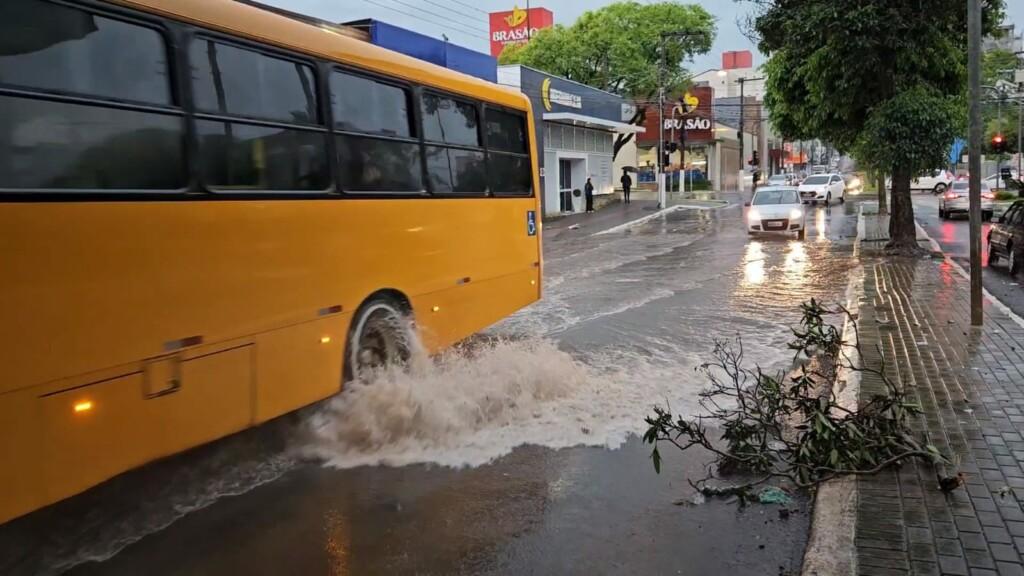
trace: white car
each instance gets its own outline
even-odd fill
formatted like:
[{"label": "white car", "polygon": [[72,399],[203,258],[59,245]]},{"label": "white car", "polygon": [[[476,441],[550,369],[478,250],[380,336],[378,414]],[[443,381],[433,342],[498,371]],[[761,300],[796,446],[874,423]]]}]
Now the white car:
[{"label": "white car", "polygon": [[[966,215],[969,210],[969,180],[958,180],[952,183],[952,187],[940,197],[939,210],[940,219],[948,219],[954,214],[960,213]],[[981,187],[981,203],[982,221],[990,221],[994,211],[994,197],[988,184],[983,181]]]},{"label": "white car", "polygon": [[[911,181],[910,187],[911,191],[917,190],[930,191],[936,194],[942,194],[951,186],[955,178],[953,173],[944,169],[937,169],[929,171],[918,178]],[[892,186],[891,178],[886,178],[886,187],[891,190]]]},{"label": "white car", "polygon": [[798,192],[797,188],[789,186],[766,186],[758,189],[750,202],[746,203],[749,208],[746,218],[748,235],[763,232],[776,232],[789,233],[796,232],[799,239],[804,239],[806,226],[806,213]]},{"label": "white car", "polygon": [[831,173],[808,176],[800,185],[798,190],[801,199],[806,202],[814,202],[823,201],[827,204],[831,204],[832,200],[837,198],[840,203],[845,202],[845,184],[843,178],[838,174]]},{"label": "white car", "polygon": [[[1003,189],[1007,186],[1000,174],[994,174],[982,180],[991,188],[994,189]],[[1019,176],[1016,170],[1011,170],[1011,178],[1018,181]]]}]

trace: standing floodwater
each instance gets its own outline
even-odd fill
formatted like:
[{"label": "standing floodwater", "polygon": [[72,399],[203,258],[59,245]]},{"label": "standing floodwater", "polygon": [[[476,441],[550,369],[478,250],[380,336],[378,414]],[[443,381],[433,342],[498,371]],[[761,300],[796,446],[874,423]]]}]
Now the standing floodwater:
[{"label": "standing floodwater", "polygon": [[119,479],[116,490],[107,486],[34,516],[0,527],[0,574],[54,573],[77,563],[74,572],[106,574],[277,573],[602,573],[627,571],[762,574],[765,561],[791,567],[799,554],[807,517],[752,519],[719,502],[689,509],[670,505],[689,490],[681,475],[699,473],[700,460],[669,455],[664,476],[654,475],[646,450],[634,439],[653,403],[670,403],[676,412],[693,412],[703,382],[694,368],[707,358],[714,338],[743,337],[748,360],[775,369],[788,365],[789,326],[799,318],[798,303],[813,297],[829,302],[842,302],[852,267],[853,220],[839,207],[811,211],[807,240],[747,237],[736,198],[733,207],[717,210],[680,210],[624,230],[599,235],[583,218],[545,224],[545,299],[436,360],[416,362],[408,372],[387,371],[304,414],[222,442]]}]

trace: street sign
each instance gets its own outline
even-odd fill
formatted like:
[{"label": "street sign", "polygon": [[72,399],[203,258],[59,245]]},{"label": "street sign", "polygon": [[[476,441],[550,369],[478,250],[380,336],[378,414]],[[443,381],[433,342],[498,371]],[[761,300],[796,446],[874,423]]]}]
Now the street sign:
[{"label": "street sign", "polygon": [[[950,163],[954,164],[957,163],[957,158],[961,157],[966,147],[967,143],[964,139],[956,138],[951,147],[949,158]],[[966,156],[963,156],[963,163],[967,162]]]}]

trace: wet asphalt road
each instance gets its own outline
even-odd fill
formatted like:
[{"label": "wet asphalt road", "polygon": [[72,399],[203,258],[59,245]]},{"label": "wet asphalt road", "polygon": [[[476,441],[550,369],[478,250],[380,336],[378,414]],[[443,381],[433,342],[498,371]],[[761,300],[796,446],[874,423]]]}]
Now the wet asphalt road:
[{"label": "wet asphalt road", "polygon": [[[969,250],[969,221],[966,216],[957,215],[947,220],[940,219],[938,215],[938,197],[931,194],[913,194],[915,219],[924,228],[928,235],[938,243],[942,250],[966,270],[970,271]],[[982,247],[983,286],[994,296],[1009,307],[1015,314],[1024,316],[1024,288],[1020,284],[1021,279],[1012,277],[1008,274],[1005,264],[1001,262],[990,268],[988,261],[988,248],[987,244],[988,232],[993,223],[983,222],[981,235]]]},{"label": "wet asphalt road", "polygon": [[[661,476],[652,471],[648,450],[636,438],[652,405],[669,403],[676,411],[693,414],[703,381],[693,368],[709,357],[713,339],[742,337],[747,360],[775,370],[788,367],[789,326],[799,320],[798,303],[811,298],[844,303],[853,259],[854,206],[810,207],[808,239],[747,237],[742,224],[742,201],[732,196],[733,206],[717,210],[680,210],[627,230],[605,234],[584,222],[572,231],[568,221],[550,223],[545,231],[545,299],[490,330],[498,344],[417,375],[376,383],[370,392],[348,392],[322,406],[122,476],[91,491],[0,528],[0,573],[163,574],[729,574],[733,576],[798,573],[809,521],[807,500],[798,498],[786,520],[773,507],[717,501],[678,507],[673,502],[693,495],[684,478],[701,476],[706,454],[666,451]],[[382,405],[412,405],[408,421],[399,414],[363,419]]]}]

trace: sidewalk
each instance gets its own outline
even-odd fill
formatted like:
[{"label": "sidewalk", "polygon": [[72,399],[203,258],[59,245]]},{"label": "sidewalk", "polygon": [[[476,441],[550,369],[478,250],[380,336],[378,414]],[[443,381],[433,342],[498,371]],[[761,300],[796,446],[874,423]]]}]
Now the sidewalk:
[{"label": "sidewalk", "polygon": [[[870,254],[870,246],[863,245],[864,283],[859,312],[860,336],[866,364],[877,367],[884,363],[890,377],[909,390],[925,412],[914,426],[945,454],[960,454],[967,485],[947,495],[938,490],[935,469],[923,462],[911,462],[871,477],[859,477],[856,532],[857,573],[864,575],[1024,575],[1021,554],[1024,550],[1024,436],[1024,327],[986,300],[984,328],[970,328],[969,284],[948,261],[936,259],[880,259]],[[859,395],[862,402],[884,389],[879,378],[864,374]],[[862,216],[864,232],[885,230],[870,216]]]}]

